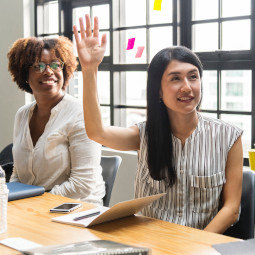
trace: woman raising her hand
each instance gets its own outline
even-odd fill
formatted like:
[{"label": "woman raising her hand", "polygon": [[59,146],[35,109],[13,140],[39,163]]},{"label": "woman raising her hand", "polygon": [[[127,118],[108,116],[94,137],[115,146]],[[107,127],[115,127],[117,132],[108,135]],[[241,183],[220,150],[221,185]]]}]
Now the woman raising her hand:
[{"label": "woman raising her hand", "polygon": [[82,68],[84,89],[83,102],[86,131],[89,138],[108,147],[119,150],[138,150],[138,166],[135,181],[135,197],[141,197],[164,192],[168,193],[142,211],[144,215],[183,225],[218,233],[222,233],[238,220],[241,195],[242,175],[242,145],[241,140],[242,130],[223,121],[202,116],[198,111],[201,99],[201,91],[202,65],[198,57],[190,50],[182,46],[166,48],[158,52],[151,61],[148,71],[147,92],[147,121],[127,128],[115,127],[103,127],[97,93],[97,75],[98,67],[103,58],[106,46],[106,35],[102,36],[101,44],[99,38],[98,18],[94,17],[94,30],[92,35],[90,19],[86,14],[86,31],[82,19],[80,19],[80,30],[81,38],[79,38],[77,27],[74,25],[74,31],[80,63]]}]

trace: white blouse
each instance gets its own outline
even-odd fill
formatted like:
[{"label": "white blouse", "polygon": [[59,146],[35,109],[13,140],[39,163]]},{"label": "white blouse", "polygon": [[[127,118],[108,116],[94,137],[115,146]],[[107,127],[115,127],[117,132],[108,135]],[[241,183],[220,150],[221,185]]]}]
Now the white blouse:
[{"label": "white blouse", "polygon": [[71,96],[66,94],[62,100],[51,110],[51,115],[43,133],[34,147],[30,133],[29,124],[36,102],[24,106],[19,109],[15,117],[13,143],[13,150],[14,166],[12,175],[10,181],[17,181],[28,184],[42,186],[51,193],[100,205],[105,194],[105,185],[102,176],[102,169],[100,165],[101,155],[101,145],[92,141],[87,137],[84,124],[83,111],[82,107],[79,101]]},{"label": "white blouse", "polygon": [[242,133],[240,129],[223,121],[210,118],[198,114],[199,121],[197,127],[190,136],[186,140],[183,148],[180,140],[176,137],[172,135],[173,151],[173,161],[177,176],[176,183],[171,187],[163,180],[159,181],[155,180],[150,176],[147,161],[147,140],[145,130],[145,122],[138,124],[140,135],[140,149],[138,153],[138,169],[135,181],[135,197],[141,197],[159,193],[166,192],[165,196],[154,202],[143,210],[144,215],[183,225],[201,229],[204,229],[217,213],[220,207],[220,198],[223,186],[226,181],[225,176],[225,170],[228,153],[235,142]]}]

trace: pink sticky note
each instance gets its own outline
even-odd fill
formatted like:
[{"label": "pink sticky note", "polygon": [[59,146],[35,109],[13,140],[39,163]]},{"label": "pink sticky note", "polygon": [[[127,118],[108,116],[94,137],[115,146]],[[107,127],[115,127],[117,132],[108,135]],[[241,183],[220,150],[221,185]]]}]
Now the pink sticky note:
[{"label": "pink sticky note", "polygon": [[155,0],[154,2],[154,6],[153,10],[156,10],[161,11],[161,6],[162,0]]},{"label": "pink sticky note", "polygon": [[144,46],[138,46],[137,52],[135,58],[140,58],[142,55],[144,48]]},{"label": "pink sticky note", "polygon": [[125,50],[129,50],[133,49],[135,41],[135,38],[130,38],[129,40],[128,38],[128,42],[127,49]]}]

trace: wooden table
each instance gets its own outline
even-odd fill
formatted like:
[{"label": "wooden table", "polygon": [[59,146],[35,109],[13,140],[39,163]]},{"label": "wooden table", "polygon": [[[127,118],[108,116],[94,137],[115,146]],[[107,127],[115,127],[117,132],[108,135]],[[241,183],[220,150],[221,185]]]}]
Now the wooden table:
[{"label": "wooden table", "polygon": [[[8,203],[8,229],[6,233],[0,235],[0,239],[12,237],[21,237],[38,243],[44,245],[51,245],[99,239],[111,240],[132,245],[148,247],[152,249],[152,254],[179,254],[183,255],[190,254],[205,254],[209,255],[214,254],[218,254],[211,246],[212,244],[237,241],[238,239],[195,229],[142,216],[132,216],[88,228],[84,228],[60,223],[52,222],[51,219],[62,214],[49,213],[49,209],[58,205],[64,202],[74,202],[75,200],[46,193],[44,195],[20,200],[13,201]],[[19,252],[4,246],[0,244],[0,255],[20,254]],[[83,207],[74,212],[81,211],[94,207],[94,206],[83,202]]]}]

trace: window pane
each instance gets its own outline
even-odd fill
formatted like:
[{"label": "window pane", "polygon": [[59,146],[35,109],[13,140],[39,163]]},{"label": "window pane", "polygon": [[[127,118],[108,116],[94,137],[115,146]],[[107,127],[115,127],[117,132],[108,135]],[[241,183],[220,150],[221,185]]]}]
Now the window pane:
[{"label": "window pane", "polygon": [[93,6],[92,9],[93,17],[97,16],[99,19],[99,28],[102,29],[108,29],[109,27],[109,4],[105,4],[107,5],[101,5]]},{"label": "window pane", "polygon": [[219,9],[218,2],[220,1],[216,0],[193,0],[192,3],[193,10],[192,11],[192,19],[194,20],[198,20],[213,19],[218,18],[218,7]]},{"label": "window pane", "polygon": [[37,22],[37,33],[39,34],[43,34],[44,32],[44,25],[43,21],[44,17],[42,16],[44,16],[44,12],[43,5],[38,5],[37,8],[37,18],[36,16]]},{"label": "window pane", "polygon": [[250,50],[250,20],[239,20],[237,21],[230,21],[222,22],[222,49],[225,50]]},{"label": "window pane", "polygon": [[98,92],[99,100],[100,104],[110,104],[110,72],[106,71],[99,71],[98,73],[97,80],[98,88]]},{"label": "window pane", "polygon": [[[114,63],[117,64],[119,63],[122,64],[146,63],[146,30],[144,29],[131,29],[123,31],[118,32],[118,31],[114,32]],[[135,38],[134,48],[130,50],[126,50],[128,43],[128,39],[130,39],[131,38]],[[135,57],[139,46],[144,46],[143,55],[139,58]]]},{"label": "window pane", "polygon": [[59,35],[55,34],[54,35],[42,36],[38,36],[37,38],[42,40],[43,39],[55,39],[59,37]]},{"label": "window pane", "polygon": [[217,114],[215,113],[201,112],[200,113],[200,114],[206,117],[208,117],[212,118],[217,119]]},{"label": "window pane", "polygon": [[251,111],[251,71],[249,70],[231,70],[227,71],[222,71],[222,75],[221,98],[221,106],[222,110],[245,111]]},{"label": "window pane", "polygon": [[70,78],[68,89],[68,93],[73,96],[82,101],[83,89],[83,85],[82,72],[78,71],[76,71],[71,79]]},{"label": "window pane", "polygon": [[104,126],[110,126],[110,107],[100,106],[101,115]]},{"label": "window pane", "polygon": [[119,117],[120,115],[120,122],[122,127],[128,127],[140,122],[145,121],[146,117],[146,110],[144,109],[116,109],[116,113]]},{"label": "window pane", "polygon": [[132,26],[145,25],[146,23],[146,0],[121,0],[120,3],[120,26]]},{"label": "window pane", "polygon": [[251,0],[241,0],[243,1],[237,0],[222,0],[222,17],[239,16],[246,15],[250,15],[251,11]]},{"label": "window pane", "polygon": [[57,1],[53,1],[53,2],[46,3],[43,5],[41,5],[37,6],[37,33],[39,34],[58,33],[59,31],[59,22],[58,7],[58,3]]},{"label": "window pane", "polygon": [[217,110],[217,71],[205,71],[203,72],[202,87],[202,98],[201,109],[206,110],[204,109],[211,110]]},{"label": "window pane", "polygon": [[204,23],[206,24],[201,24],[193,25],[192,34],[193,32],[192,39],[192,47],[194,51],[202,52],[203,51],[213,51],[218,49],[218,23]]},{"label": "window pane", "polygon": [[[124,92],[126,94],[126,104],[129,105],[142,106],[146,106],[146,89],[147,73],[145,72],[124,72],[126,73],[122,73],[124,79],[121,80],[126,84],[121,84],[121,88],[127,87],[126,88],[126,92],[121,90],[122,96]],[[125,102],[121,102],[121,104],[124,104]]]},{"label": "window pane", "polygon": [[153,58],[156,53],[164,48],[169,47],[173,45],[173,34],[172,27],[155,27],[157,28],[153,28],[149,29],[150,37],[150,60]]},{"label": "window pane", "polygon": [[155,0],[150,0],[149,5],[149,22],[150,24],[171,23],[173,22],[172,13],[173,6],[172,0],[162,1],[161,7],[161,11],[159,11],[153,10]]},{"label": "window pane", "polygon": [[74,8],[73,11],[73,25],[75,25],[79,28],[78,29],[80,28],[79,22],[79,18],[82,17],[84,21],[84,25],[85,23],[85,14],[89,14],[90,16],[90,7],[81,7],[77,8]]},{"label": "window pane", "polygon": [[244,131],[242,136],[243,152],[244,156],[247,157],[248,157],[248,151],[251,147],[251,116],[239,115],[226,114],[222,114],[221,117],[221,119],[225,121],[235,125],[240,128]]}]

